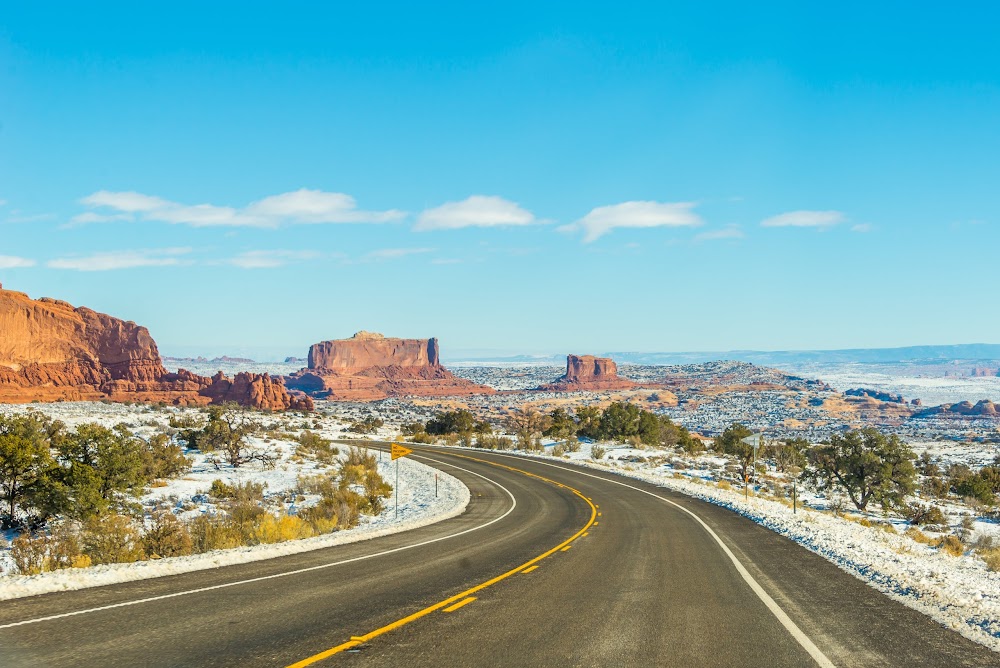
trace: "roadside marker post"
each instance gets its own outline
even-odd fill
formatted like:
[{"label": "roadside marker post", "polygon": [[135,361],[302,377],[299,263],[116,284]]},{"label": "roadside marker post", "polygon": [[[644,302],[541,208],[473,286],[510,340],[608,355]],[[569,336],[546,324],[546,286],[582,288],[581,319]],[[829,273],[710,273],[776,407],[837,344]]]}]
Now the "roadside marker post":
[{"label": "roadside marker post", "polygon": [[392,442],[390,451],[391,455],[391,461],[396,461],[396,484],[394,489],[395,505],[395,516],[398,520],[399,481],[399,459],[413,453],[412,449],[403,446]]},{"label": "roadside marker post", "polygon": [[756,464],[758,449],[763,443],[763,433],[758,433],[741,439],[741,442],[753,446],[753,454],[752,469],[749,474],[745,476],[744,484],[745,500],[748,500],[748,494],[750,474],[756,479]]}]

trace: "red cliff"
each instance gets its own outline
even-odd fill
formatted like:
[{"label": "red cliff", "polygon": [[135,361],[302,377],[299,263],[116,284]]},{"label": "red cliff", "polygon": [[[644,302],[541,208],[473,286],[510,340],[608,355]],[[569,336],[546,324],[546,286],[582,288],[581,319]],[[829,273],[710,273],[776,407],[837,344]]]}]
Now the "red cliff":
[{"label": "red cliff", "polygon": [[308,359],[308,367],[286,378],[288,387],[330,400],[365,401],[404,396],[458,396],[474,394],[492,394],[494,390],[454,376],[440,364],[438,339],[411,339],[389,338],[377,333],[359,332],[349,339],[324,341],[311,346]]},{"label": "red cliff", "polygon": [[170,373],[164,368],[155,342],[145,327],[82,307],[76,308],[65,302],[47,298],[33,300],[24,293],[5,290],[0,285],[0,402],[15,402],[109,399],[119,401],[167,402],[182,405],[199,405],[217,401],[235,401],[243,405],[270,410],[281,410],[305,404],[289,396],[282,384],[266,375],[248,374],[231,382],[220,376],[211,379],[183,371]]},{"label": "red cliff", "polygon": [[618,376],[616,363],[611,358],[601,358],[588,355],[579,356],[571,354],[567,356],[567,369],[565,374],[551,383],[538,388],[545,391],[590,391],[628,389],[638,386],[633,382]]}]

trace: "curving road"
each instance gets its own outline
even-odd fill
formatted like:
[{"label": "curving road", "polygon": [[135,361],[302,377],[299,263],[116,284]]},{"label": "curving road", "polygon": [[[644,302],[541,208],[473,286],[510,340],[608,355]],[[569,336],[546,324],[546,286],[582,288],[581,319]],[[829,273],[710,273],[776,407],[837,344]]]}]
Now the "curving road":
[{"label": "curving road", "polygon": [[38,666],[540,666],[1000,666],[999,656],[880,594],[809,551],[729,511],[637,481],[567,465],[486,452],[419,448],[416,457],[461,479],[472,490],[472,501],[463,516],[401,534],[262,562],[114,586],[0,602],[0,666]]}]

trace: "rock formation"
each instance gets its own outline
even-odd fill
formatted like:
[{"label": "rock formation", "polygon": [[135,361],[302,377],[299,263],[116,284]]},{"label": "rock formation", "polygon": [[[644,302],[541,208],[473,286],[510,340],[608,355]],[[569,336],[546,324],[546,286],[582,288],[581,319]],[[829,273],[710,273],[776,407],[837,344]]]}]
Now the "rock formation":
[{"label": "rock formation", "polygon": [[361,331],[349,339],[324,341],[311,346],[308,358],[308,367],[286,378],[286,386],[315,396],[333,400],[366,401],[405,396],[461,396],[475,394],[493,394],[495,390],[454,376],[440,364],[438,339],[411,339],[389,338],[379,334]]},{"label": "rock formation", "polygon": [[579,356],[571,354],[567,356],[567,366],[566,373],[552,383],[543,386],[538,389],[545,391],[589,391],[631,389],[637,387],[636,383],[618,376],[616,363],[611,358],[601,358],[588,355]]},{"label": "rock formation", "polygon": [[1000,416],[1000,406],[989,400],[982,400],[974,405],[969,401],[965,401],[953,404],[944,404],[928,408],[915,414],[914,417],[930,417],[934,416],[949,417],[965,416],[968,417],[989,417],[994,418]]},{"label": "rock formation", "polygon": [[109,399],[115,401],[167,402],[182,405],[199,405],[230,400],[251,407],[272,410],[310,407],[311,399],[291,397],[280,381],[265,374],[240,374],[231,382],[220,374],[210,379],[183,370],[169,374],[162,363],[156,344],[145,327],[82,307],[76,308],[65,302],[47,298],[34,300],[24,293],[5,290],[0,285],[0,402],[20,403],[38,401]]}]

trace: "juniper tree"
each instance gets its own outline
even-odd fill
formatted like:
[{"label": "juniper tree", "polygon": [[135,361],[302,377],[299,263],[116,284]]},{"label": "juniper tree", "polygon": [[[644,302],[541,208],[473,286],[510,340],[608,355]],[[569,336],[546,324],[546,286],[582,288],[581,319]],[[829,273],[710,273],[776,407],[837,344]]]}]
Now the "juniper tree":
[{"label": "juniper tree", "polygon": [[884,508],[901,506],[906,496],[913,491],[916,472],[913,465],[914,453],[897,435],[885,435],[875,428],[870,427],[831,436],[829,443],[818,446],[809,451],[809,460],[811,467],[805,474],[815,481],[819,489],[827,489],[837,486],[843,488],[859,511],[865,511],[871,501],[877,502]]}]

